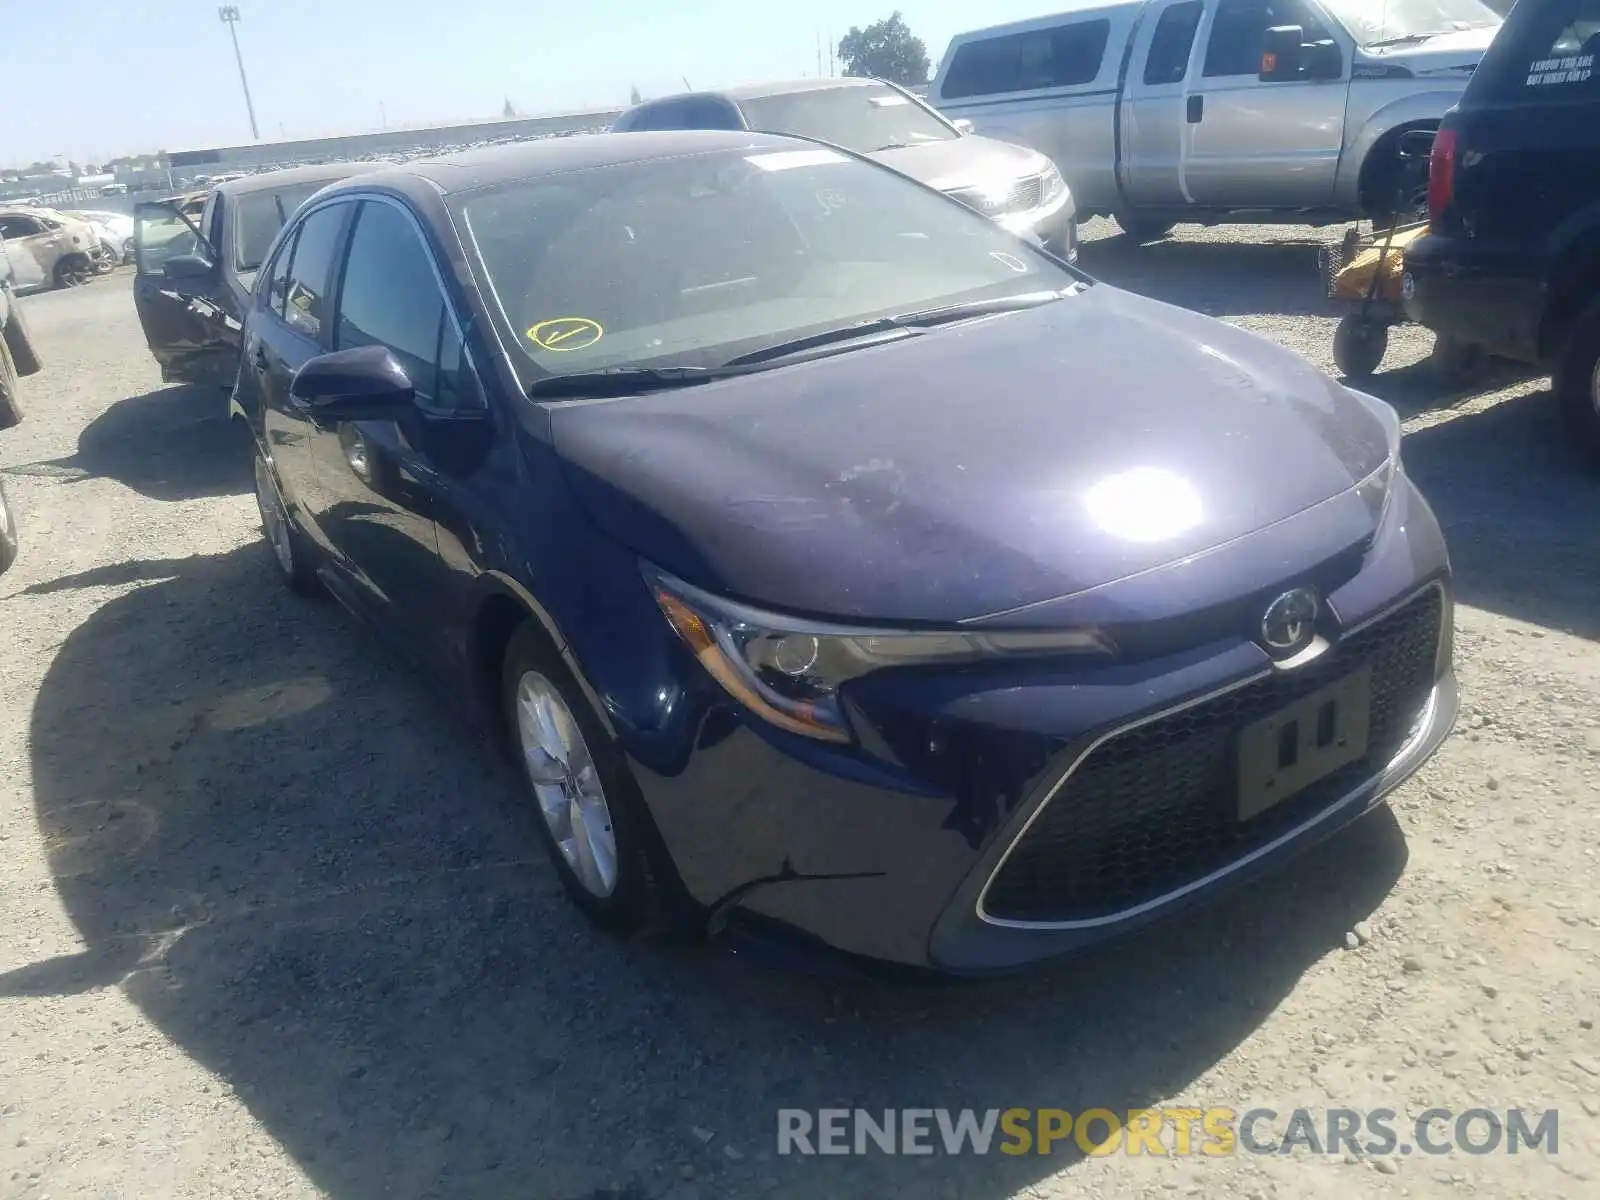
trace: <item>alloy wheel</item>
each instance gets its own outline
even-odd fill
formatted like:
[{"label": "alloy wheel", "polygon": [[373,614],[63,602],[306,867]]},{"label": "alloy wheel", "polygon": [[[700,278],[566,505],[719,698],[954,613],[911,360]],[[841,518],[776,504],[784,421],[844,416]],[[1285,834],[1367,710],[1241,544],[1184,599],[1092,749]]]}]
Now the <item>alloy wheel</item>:
[{"label": "alloy wheel", "polygon": [[283,572],[292,579],[294,572],[294,560],[287,515],[280,494],[264,459],[258,454],[254,463],[256,496],[264,533]]},{"label": "alloy wheel", "polygon": [[519,679],[516,696],[516,724],[520,753],[543,818],[563,858],[584,890],[600,900],[610,896],[616,887],[618,872],[617,848],[611,815],[597,768],[572,713],[553,684],[537,671],[526,671]]}]

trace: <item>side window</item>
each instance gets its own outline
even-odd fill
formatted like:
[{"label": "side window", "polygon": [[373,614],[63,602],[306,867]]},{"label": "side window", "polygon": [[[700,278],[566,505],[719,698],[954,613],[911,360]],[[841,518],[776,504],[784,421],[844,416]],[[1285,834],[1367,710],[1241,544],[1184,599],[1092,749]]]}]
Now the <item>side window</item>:
[{"label": "side window", "polygon": [[1090,83],[1099,76],[1109,35],[1110,21],[1098,18],[969,42],[955,52],[941,89],[942,98],[955,99],[1021,91],[1076,86]]},{"label": "side window", "polygon": [[367,200],[361,207],[352,235],[340,295],[336,345],[340,348],[378,344],[389,348],[410,376],[420,405],[435,409],[452,409],[462,406],[464,358],[429,252],[411,219],[391,204]]},{"label": "side window", "polygon": [[7,215],[0,218],[0,236],[10,239],[17,239],[37,235],[40,231],[39,224],[35,219],[20,215]]},{"label": "side window", "polygon": [[1330,35],[1308,8],[1294,0],[1221,0],[1212,25],[1207,45],[1203,71],[1206,78],[1259,74],[1262,43],[1267,29],[1277,26],[1299,25],[1304,30],[1304,41],[1308,43],[1326,40]]},{"label": "side window", "polygon": [[266,307],[279,316],[283,317],[291,263],[299,231],[294,231],[283,240],[268,275],[264,293]]},{"label": "side window", "polygon": [[[1552,5],[1542,24],[1535,24],[1519,42],[1519,73],[1526,98],[1600,92],[1600,8],[1600,0],[1569,0],[1564,4]],[[1552,25],[1560,25],[1552,33]]]},{"label": "side window", "polygon": [[1184,79],[1194,40],[1203,11],[1201,0],[1183,0],[1171,5],[1162,12],[1153,31],[1143,74],[1143,82],[1147,85],[1180,83]]},{"label": "side window", "polygon": [[646,109],[640,114],[631,126],[633,131],[658,131],[679,129],[685,126],[682,102],[670,101],[661,103]]},{"label": "side window", "polygon": [[316,210],[301,223],[290,265],[285,294],[284,314],[287,323],[310,338],[319,339],[322,334],[336,248],[351,204],[334,204]]}]

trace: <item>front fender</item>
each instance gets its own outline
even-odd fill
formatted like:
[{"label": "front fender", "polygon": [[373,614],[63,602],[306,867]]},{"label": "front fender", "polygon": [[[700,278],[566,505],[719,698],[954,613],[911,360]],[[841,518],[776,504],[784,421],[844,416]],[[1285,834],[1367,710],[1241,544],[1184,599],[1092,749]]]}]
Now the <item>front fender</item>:
[{"label": "front fender", "polygon": [[1387,134],[1401,127],[1439,123],[1447,111],[1459,101],[1463,89],[1459,87],[1415,92],[1390,100],[1361,118],[1357,98],[1362,88],[1353,88],[1348,117],[1350,123],[1335,185],[1335,201],[1341,207],[1359,211],[1361,171],[1376,144]]}]

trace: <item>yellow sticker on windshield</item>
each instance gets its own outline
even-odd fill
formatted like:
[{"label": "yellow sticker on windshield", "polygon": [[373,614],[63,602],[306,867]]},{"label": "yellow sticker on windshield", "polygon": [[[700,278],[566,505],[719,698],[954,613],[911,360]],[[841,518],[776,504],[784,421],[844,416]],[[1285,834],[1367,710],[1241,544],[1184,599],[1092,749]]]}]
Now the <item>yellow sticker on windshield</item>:
[{"label": "yellow sticker on windshield", "polygon": [[527,338],[541,349],[553,352],[565,352],[583,349],[593,345],[602,338],[604,331],[599,323],[589,318],[565,316],[545,320],[535,324],[526,331]]}]

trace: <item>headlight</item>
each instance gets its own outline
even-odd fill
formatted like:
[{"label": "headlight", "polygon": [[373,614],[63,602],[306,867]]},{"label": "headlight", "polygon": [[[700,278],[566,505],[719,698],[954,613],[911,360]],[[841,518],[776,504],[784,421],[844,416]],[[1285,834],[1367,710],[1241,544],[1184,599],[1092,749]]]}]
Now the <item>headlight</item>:
[{"label": "headlight", "polygon": [[1097,630],[964,632],[852,628],[790,618],[715,598],[653,567],[644,566],[646,580],[667,621],[705,669],[730,695],[769,723],[785,730],[833,743],[851,740],[836,693],[841,684],[875,670],[917,664],[970,662],[998,657],[1109,653],[1113,643]]},{"label": "headlight", "polygon": [[1375,529],[1382,525],[1390,500],[1394,478],[1402,468],[1401,458],[1403,433],[1399,415],[1391,405],[1371,395],[1351,389],[1346,389],[1378,418],[1385,430],[1388,452],[1384,463],[1356,486],[1373,517]]},{"label": "headlight", "polygon": [[1052,161],[1047,163],[1046,169],[1041,173],[1041,205],[1050,203],[1060,196],[1066,189],[1065,181],[1056,164]]}]

